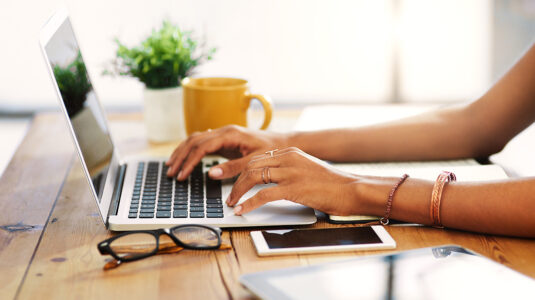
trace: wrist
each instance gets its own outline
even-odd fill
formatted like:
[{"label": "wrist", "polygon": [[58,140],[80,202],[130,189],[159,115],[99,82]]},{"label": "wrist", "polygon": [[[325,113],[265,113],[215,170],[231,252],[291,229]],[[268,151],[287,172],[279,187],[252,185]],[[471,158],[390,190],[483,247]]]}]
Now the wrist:
[{"label": "wrist", "polygon": [[[400,178],[390,178],[368,177],[362,177],[354,185],[354,195],[353,199],[359,203],[356,206],[360,208],[360,213],[366,215],[372,215],[381,217],[385,215],[389,194],[391,191],[393,186],[397,184]],[[394,210],[396,206],[396,201],[399,196],[397,192],[394,196],[393,202]]]},{"label": "wrist", "polygon": [[286,133],[285,139],[286,147],[294,147],[298,148],[307,153],[310,153],[310,150],[308,146],[307,137],[308,134],[303,132],[289,132],[291,133]]}]

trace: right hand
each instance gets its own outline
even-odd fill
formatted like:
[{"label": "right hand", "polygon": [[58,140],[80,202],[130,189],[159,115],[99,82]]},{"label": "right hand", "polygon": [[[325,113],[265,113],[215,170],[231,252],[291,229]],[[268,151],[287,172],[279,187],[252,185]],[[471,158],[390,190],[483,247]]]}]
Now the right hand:
[{"label": "right hand", "polygon": [[179,181],[185,180],[189,176],[193,169],[201,160],[205,155],[214,153],[229,159],[228,162],[212,167],[209,172],[209,176],[214,179],[224,179],[233,177],[239,174],[246,166],[253,156],[257,155],[269,150],[287,147],[287,138],[284,134],[269,132],[261,130],[253,130],[234,125],[230,125],[218,129],[201,132],[197,132],[192,134],[176,148],[166,163],[169,168],[167,175],[171,177],[176,176]]}]

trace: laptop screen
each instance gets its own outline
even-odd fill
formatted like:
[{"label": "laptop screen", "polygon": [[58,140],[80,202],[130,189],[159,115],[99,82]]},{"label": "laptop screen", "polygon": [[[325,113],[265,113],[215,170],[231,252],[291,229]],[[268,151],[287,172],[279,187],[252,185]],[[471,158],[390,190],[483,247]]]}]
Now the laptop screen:
[{"label": "laptop screen", "polygon": [[69,19],[67,17],[44,46],[46,57],[53,71],[54,77],[61,95],[61,99],[73,129],[77,145],[81,153],[81,157],[91,177],[94,189],[98,196],[99,203],[101,202],[103,186],[114,148],[109,133],[104,114],[98,102],[97,96],[94,91],[91,82]]}]

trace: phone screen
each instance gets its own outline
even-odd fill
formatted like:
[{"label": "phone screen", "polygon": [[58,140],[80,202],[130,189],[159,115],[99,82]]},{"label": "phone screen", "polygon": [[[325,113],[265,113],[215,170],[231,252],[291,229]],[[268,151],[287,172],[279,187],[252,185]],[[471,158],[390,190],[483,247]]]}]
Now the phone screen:
[{"label": "phone screen", "polygon": [[379,237],[371,227],[349,227],[348,228],[314,229],[275,230],[262,231],[262,234],[267,244],[270,249],[310,247],[348,245],[371,244],[383,243]]}]

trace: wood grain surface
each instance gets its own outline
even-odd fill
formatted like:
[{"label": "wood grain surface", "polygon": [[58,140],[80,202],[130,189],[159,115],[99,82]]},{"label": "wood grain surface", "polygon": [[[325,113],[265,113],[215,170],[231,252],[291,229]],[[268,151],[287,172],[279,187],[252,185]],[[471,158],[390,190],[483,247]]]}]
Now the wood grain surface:
[{"label": "wood grain surface", "polygon": [[[115,269],[107,271],[102,269],[108,257],[99,254],[96,246],[98,242],[112,235],[103,225],[77,159],[73,160],[72,146],[64,126],[64,122],[59,115],[39,115],[0,181],[1,228],[0,233],[1,292],[0,299],[56,299],[60,298],[77,299],[177,299],[247,299],[253,297],[239,282],[239,276],[246,273],[288,267],[315,264],[366,255],[373,255],[393,251],[365,251],[325,254],[291,255],[271,257],[258,257],[249,236],[250,230],[224,230],[222,239],[234,247],[230,250],[202,251],[185,250],[179,253],[159,255],[131,263],[126,263]],[[403,227],[386,227],[397,243],[397,251],[448,244],[464,246],[527,275],[535,278],[535,244],[533,240],[482,235],[459,231],[430,228],[421,226]],[[178,143],[155,144],[146,141],[139,114],[112,115],[112,132],[121,153],[129,155],[138,154],[168,155]],[[282,124],[291,124],[298,113],[275,114]],[[331,225],[321,218],[319,222],[309,227],[340,227],[352,225]]]},{"label": "wood grain surface", "polygon": [[26,270],[30,264],[44,228],[72,161],[73,155],[73,146],[67,131],[65,121],[56,114],[43,114],[34,119],[24,140],[22,141],[0,180],[0,299],[10,299],[14,297],[24,278]]}]

